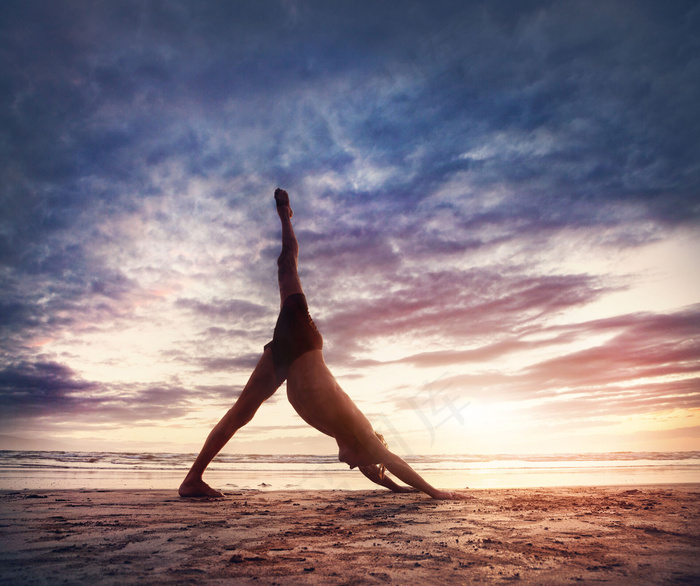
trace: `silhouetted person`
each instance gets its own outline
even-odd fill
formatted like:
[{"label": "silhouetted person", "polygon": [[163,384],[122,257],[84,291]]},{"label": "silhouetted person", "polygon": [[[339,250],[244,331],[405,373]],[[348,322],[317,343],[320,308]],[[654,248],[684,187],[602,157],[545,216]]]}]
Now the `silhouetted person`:
[{"label": "silhouetted person", "polygon": [[[277,189],[274,195],[282,228],[282,251],[278,260],[278,277],[281,301],[281,309],[274,332],[273,340],[264,347],[264,352],[237,401],[210,433],[203,447],[179,489],[179,494],[184,497],[205,496],[223,497],[222,493],[212,488],[202,480],[202,476],[207,466],[237,431],[251,420],[262,403],[275,393],[286,379],[287,396],[294,409],[310,425],[335,439],[339,448],[339,460],[359,469],[367,478],[380,485],[397,492],[420,490],[437,499],[470,498],[462,494],[436,489],[427,482],[402,459],[388,450],[381,436],[375,433],[370,423],[348,395],[343,391],[325,363],[322,351],[323,340],[310,315],[297,270],[299,248],[291,223],[292,212],[287,191]],[[384,468],[413,488],[400,486],[384,475]]]}]

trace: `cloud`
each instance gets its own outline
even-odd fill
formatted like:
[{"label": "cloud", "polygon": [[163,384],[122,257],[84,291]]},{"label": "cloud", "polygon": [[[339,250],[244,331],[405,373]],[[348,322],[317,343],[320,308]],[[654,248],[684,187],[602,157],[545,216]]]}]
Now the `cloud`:
[{"label": "cloud", "polygon": [[[538,326],[522,330],[514,335],[487,345],[457,352],[449,351],[427,352],[405,357],[396,362],[424,366],[446,365],[490,360],[518,352],[544,346],[556,346],[603,333],[614,333],[613,337],[604,344],[552,359],[531,368],[530,373],[540,376],[549,375],[555,380],[560,376],[575,377],[579,382],[583,380],[582,369],[602,378],[609,376],[623,378],[618,371],[633,368],[652,368],[654,364],[688,364],[692,367],[700,348],[696,347],[695,342],[700,326],[698,322],[700,311],[696,306],[670,314],[633,314],[581,323],[555,326]],[[617,367],[613,374],[609,368],[613,364]]]},{"label": "cloud", "polygon": [[202,316],[219,320],[224,319],[229,323],[236,321],[247,321],[254,320],[267,315],[268,310],[261,305],[247,301],[234,299],[228,300],[222,300],[216,299],[209,302],[204,302],[194,299],[187,299],[183,298],[176,301],[176,305],[190,310]]},{"label": "cloud", "polygon": [[[142,161],[151,165],[174,159],[188,166],[189,174],[245,173],[253,163],[264,174],[298,183],[300,175],[331,169],[342,172],[359,157],[409,170],[372,193],[360,191],[348,195],[365,199],[403,190],[406,202],[419,200],[458,171],[471,170],[480,186],[501,182],[544,213],[558,208],[551,190],[584,207],[590,198],[636,199],[667,219],[687,219],[667,201],[688,211],[698,183],[691,164],[697,154],[688,121],[698,122],[692,106],[698,88],[692,73],[699,65],[691,55],[683,8],[669,9],[661,20],[654,5],[617,3],[606,6],[606,17],[574,3],[501,8],[478,3],[466,8],[396,10],[392,5],[346,11],[333,6],[302,9],[293,17],[283,5],[262,15],[249,3],[229,10],[208,2],[197,11],[187,4],[80,8],[80,2],[64,10],[6,8],[15,31],[8,48],[15,69],[6,68],[9,90],[6,113],[18,147],[11,156],[26,179],[30,159],[47,167],[32,167],[31,177],[66,186],[62,197],[50,196],[54,226],[68,226],[72,209],[85,204],[86,192],[75,182],[98,175],[111,178],[111,187],[91,192],[91,197],[123,198],[128,187],[151,191]],[[42,198],[25,180],[25,195]]]},{"label": "cloud", "polygon": [[[335,364],[358,366],[370,359],[366,350],[394,336],[438,341],[439,350],[404,357],[404,364],[448,366],[551,348],[598,334],[604,323],[551,325],[552,318],[633,285],[632,279],[589,267],[544,266],[552,244],[584,230],[606,255],[672,238],[676,228],[697,230],[700,208],[699,142],[700,59],[696,49],[697,10],[692,3],[614,0],[596,8],[577,2],[399,4],[392,2],[315,5],[269,1],[259,2],[85,3],[3,2],[0,11],[0,175],[0,364],[9,403],[18,414],[45,413],[32,395],[49,397],[68,414],[81,391],[103,413],[129,417],[130,400],[103,399],[116,388],[148,402],[172,392],[172,417],[186,407],[186,391],[168,382],[151,385],[125,380],[112,388],[80,378],[96,331],[120,340],[127,330],[152,334],[169,326],[182,340],[152,348],[151,363],[172,359],[180,369],[211,378],[228,369],[242,374],[271,335],[276,309],[275,261],[280,241],[270,193],[279,185],[292,193],[302,251],[301,276]],[[607,346],[542,361],[514,378],[492,376],[505,390],[612,384],[626,373],[680,373],[678,325],[661,324],[652,344],[640,345],[653,318],[635,316]],[[545,340],[525,337],[532,330],[546,334]]]},{"label": "cloud", "polygon": [[227,402],[237,397],[243,389],[232,386],[203,386],[188,388],[173,383],[151,384],[107,384],[83,379],[67,366],[54,362],[25,362],[5,366],[0,372],[0,404],[2,408],[0,423],[3,427],[13,427],[28,419],[50,419],[54,421],[87,420],[94,424],[114,424],[120,422],[129,425],[147,421],[161,422],[191,413],[194,406],[202,400],[217,400],[225,396]]},{"label": "cloud", "polygon": [[3,419],[9,419],[19,416],[41,416],[60,411],[76,410],[82,402],[74,395],[95,390],[95,385],[85,381],[75,380],[73,372],[68,367],[55,363],[42,363],[28,364],[24,363],[6,367],[0,373],[0,398],[3,408]]},{"label": "cloud", "polygon": [[[629,316],[626,324],[622,325],[625,320],[618,318],[611,320],[616,327],[623,327],[622,331],[605,344],[549,360],[532,367],[527,374],[545,388],[555,385],[565,387],[572,385],[603,385],[647,378],[700,373],[700,307],[696,307],[671,315],[645,315]],[[591,330],[600,331],[610,327],[605,321],[592,324]]]},{"label": "cloud", "polygon": [[262,354],[262,346],[260,352],[256,353],[237,356],[233,358],[229,357],[223,357],[207,356],[200,358],[200,364],[203,370],[207,372],[221,372],[244,371],[251,374]]},{"label": "cloud", "polygon": [[[577,419],[599,422],[601,418],[654,413],[676,409],[698,409],[700,405],[700,307],[694,306],[671,314],[633,314],[578,324],[548,327],[506,338],[498,342],[466,351],[432,352],[409,356],[396,362],[422,367],[435,366],[455,368],[472,363],[475,373],[447,376],[439,380],[440,388],[450,395],[490,402],[519,402],[524,416],[547,421],[571,422]],[[490,370],[482,364],[487,361],[500,361],[512,354],[548,346],[556,351],[555,357],[529,364],[511,373]],[[599,334],[608,334],[605,341],[582,350],[569,351],[570,344],[591,339]],[[412,409],[414,404],[402,397],[395,400],[398,408]],[[534,335],[538,338],[534,341],[526,339]]]},{"label": "cloud", "polygon": [[[375,297],[357,299],[343,303],[341,310],[336,310],[323,318],[324,331],[341,342],[334,349],[334,360],[343,359],[341,353],[353,353],[367,346],[373,339],[400,336],[430,339],[439,338],[444,345],[464,347],[487,336],[496,337],[521,333],[545,317],[549,318],[561,311],[589,303],[611,289],[588,275],[534,276],[481,269],[463,271],[428,272],[416,275],[400,275],[394,281],[384,285],[384,291]],[[469,351],[439,351],[402,359],[401,362],[430,362],[434,365],[449,360],[469,359]]]}]

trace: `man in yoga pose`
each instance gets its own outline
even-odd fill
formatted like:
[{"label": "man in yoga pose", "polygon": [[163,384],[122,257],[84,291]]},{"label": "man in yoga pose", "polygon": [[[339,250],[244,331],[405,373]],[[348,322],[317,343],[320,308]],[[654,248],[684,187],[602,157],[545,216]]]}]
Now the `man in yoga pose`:
[{"label": "man in yoga pose", "polygon": [[[251,420],[261,404],[276,392],[283,382],[287,380],[287,397],[297,413],[310,425],[335,439],[339,448],[339,460],[348,464],[352,469],[356,467],[373,482],[397,492],[420,490],[437,499],[470,498],[465,495],[437,489],[428,483],[403,460],[388,450],[381,436],[375,433],[370,423],[347,394],[341,388],[325,364],[322,352],[322,338],[310,316],[297,271],[298,245],[291,223],[292,211],[286,190],[277,189],[274,195],[282,227],[282,251],[278,260],[278,274],[281,302],[281,308],[272,341],[265,346],[263,354],[237,401],[210,433],[203,447],[179,489],[179,494],[184,497],[223,497],[222,493],[205,483],[201,477],[209,463],[239,429]],[[398,485],[384,474],[385,469],[413,488]]]}]

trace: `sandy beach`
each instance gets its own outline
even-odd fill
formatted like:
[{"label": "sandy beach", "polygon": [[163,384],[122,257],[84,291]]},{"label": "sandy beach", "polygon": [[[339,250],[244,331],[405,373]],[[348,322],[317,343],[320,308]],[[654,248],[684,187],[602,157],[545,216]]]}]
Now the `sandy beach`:
[{"label": "sandy beach", "polygon": [[670,485],[666,486],[476,490],[469,501],[434,501],[420,494],[397,495],[382,491],[233,491],[223,499],[180,499],[174,491],[154,490],[126,491],[5,491],[0,494],[0,583],[8,584],[75,583],[222,583],[315,584],[429,583],[434,584],[519,582],[527,584],[588,582],[667,584],[700,584],[700,485]]}]

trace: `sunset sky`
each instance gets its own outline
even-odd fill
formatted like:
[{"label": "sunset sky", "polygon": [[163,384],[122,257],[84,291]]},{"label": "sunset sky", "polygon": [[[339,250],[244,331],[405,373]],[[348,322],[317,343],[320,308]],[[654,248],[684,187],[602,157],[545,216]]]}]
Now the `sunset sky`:
[{"label": "sunset sky", "polygon": [[[0,448],[195,451],[242,389],[272,332],[279,307],[276,271],[280,232],[272,195],[277,186],[289,190],[301,249],[300,273],[313,317],[324,336],[326,361],[342,385],[399,454],[700,450],[700,7],[696,1],[367,2],[23,1],[0,3]],[[335,443],[307,426],[293,411],[282,387],[225,449],[233,453],[334,453]]]}]

